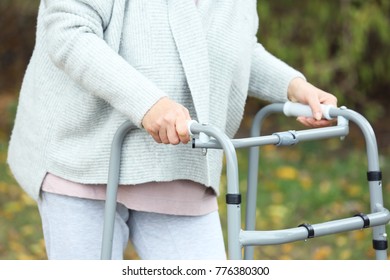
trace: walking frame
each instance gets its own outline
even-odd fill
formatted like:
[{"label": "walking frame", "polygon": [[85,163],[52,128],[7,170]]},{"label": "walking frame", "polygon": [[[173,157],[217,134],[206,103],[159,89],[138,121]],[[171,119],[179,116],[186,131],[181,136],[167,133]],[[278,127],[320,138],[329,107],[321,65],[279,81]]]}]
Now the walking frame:
[{"label": "walking frame", "polygon": [[[193,138],[192,147],[204,149],[223,149],[226,160],[227,190],[226,194],[227,214],[227,243],[229,259],[254,259],[254,246],[282,244],[322,236],[361,229],[372,228],[373,247],[376,253],[376,259],[381,260],[387,259],[387,243],[386,225],[390,220],[390,212],[383,205],[382,182],[382,174],[379,167],[378,150],[374,132],[368,121],[360,114],[344,107],[338,108],[326,105],[322,105],[323,116],[328,119],[337,118],[337,125],[333,126],[296,131],[288,131],[275,133],[271,135],[261,136],[261,125],[266,117],[274,113],[283,113],[287,116],[312,116],[311,110],[308,106],[296,103],[287,102],[267,105],[255,115],[250,137],[239,139],[231,139],[217,127],[210,125],[203,125],[191,120],[188,125],[190,133],[197,136]],[[305,141],[347,136],[349,132],[349,121],[354,122],[361,130],[365,139],[368,164],[367,178],[369,186],[371,214],[359,213],[352,217],[334,220],[316,224],[304,223],[295,228],[277,230],[261,231],[255,230],[259,156],[259,147],[266,145],[288,146],[293,145],[301,141]],[[135,128],[129,120],[119,127],[113,139],[110,162],[104,220],[101,259],[111,259],[116,203],[117,189],[119,184],[121,152],[123,140],[130,131]],[[246,199],[247,204],[245,216],[245,229],[241,229],[241,195],[239,190],[238,167],[236,152],[236,148],[249,148],[249,163],[247,193]]]}]

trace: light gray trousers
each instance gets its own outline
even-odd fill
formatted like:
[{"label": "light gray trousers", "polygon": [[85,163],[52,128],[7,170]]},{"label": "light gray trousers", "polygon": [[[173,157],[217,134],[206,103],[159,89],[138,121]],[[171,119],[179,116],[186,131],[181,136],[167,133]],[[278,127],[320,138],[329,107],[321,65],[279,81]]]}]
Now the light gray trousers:
[{"label": "light gray trousers", "polygon": [[[201,216],[178,216],[136,211],[127,209],[123,204],[118,204],[116,213],[112,259],[123,259],[123,254],[130,240],[141,259],[165,260],[202,259],[226,259],[225,249],[219,216],[217,211]],[[104,211],[104,201],[85,199],[42,192],[38,205],[41,217],[48,259],[73,259],[77,260],[86,259],[100,259]]]}]

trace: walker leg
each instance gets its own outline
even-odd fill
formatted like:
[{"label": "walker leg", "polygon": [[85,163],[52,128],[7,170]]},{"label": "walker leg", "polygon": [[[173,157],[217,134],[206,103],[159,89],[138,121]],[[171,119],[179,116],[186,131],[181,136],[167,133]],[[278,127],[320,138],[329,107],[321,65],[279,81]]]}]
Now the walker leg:
[{"label": "walker leg", "polygon": [[101,259],[106,260],[111,259],[112,255],[112,251],[114,231],[115,218],[117,202],[117,192],[119,183],[120,173],[120,166],[122,146],[124,140],[126,135],[135,127],[130,121],[126,121],[119,127],[113,139],[111,150],[109,170],[106,197],[104,217],[103,231],[102,238]]},{"label": "walker leg", "polygon": [[[371,205],[371,211],[374,212],[380,211],[383,207],[382,187],[381,176],[381,172],[380,171],[376,172],[368,172],[368,177],[370,193]],[[381,260],[387,260],[387,250],[388,246],[386,228],[385,224],[380,226],[373,227],[373,233],[372,237],[373,241],[373,247],[376,253],[376,259]]]},{"label": "walker leg", "polygon": [[[256,215],[257,201],[257,193],[259,157],[259,147],[251,147],[249,150],[249,154],[248,177],[248,183],[246,199],[247,199],[246,210],[245,229],[249,231],[255,230]],[[254,246],[246,246],[244,249],[244,259],[249,260],[254,259]]]}]

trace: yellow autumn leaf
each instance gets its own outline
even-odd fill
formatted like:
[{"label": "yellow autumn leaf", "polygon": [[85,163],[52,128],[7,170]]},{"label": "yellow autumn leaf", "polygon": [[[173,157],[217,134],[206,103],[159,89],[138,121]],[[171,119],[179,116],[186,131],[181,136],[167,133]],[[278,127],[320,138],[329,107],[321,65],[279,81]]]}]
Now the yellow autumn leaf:
[{"label": "yellow autumn leaf", "polygon": [[32,236],[35,232],[36,230],[34,229],[36,228],[31,225],[26,225],[20,228],[22,229],[20,230],[22,235],[25,236]]},{"label": "yellow autumn leaf", "polygon": [[346,191],[348,195],[348,196],[352,197],[356,197],[361,195],[362,191],[362,187],[361,189],[360,185],[352,185],[348,186],[348,187]]},{"label": "yellow autumn leaf", "polygon": [[0,182],[0,194],[4,194],[6,193],[8,188],[8,184],[7,184],[4,182]]},{"label": "yellow autumn leaf", "polygon": [[325,194],[329,193],[329,192],[331,189],[331,183],[328,181],[322,181],[319,186],[319,190],[320,194],[324,195]]},{"label": "yellow autumn leaf", "polygon": [[23,208],[21,203],[16,201],[12,201],[5,204],[4,211],[7,214],[15,214],[20,212]]},{"label": "yellow autumn leaf", "polygon": [[330,256],[332,252],[332,251],[331,247],[326,245],[327,246],[322,246],[317,248],[314,253],[313,255],[313,259],[317,260],[321,260],[328,259]]},{"label": "yellow autumn leaf", "polygon": [[353,239],[357,241],[361,241],[366,239],[368,236],[367,237],[367,232],[363,230],[356,230],[358,231],[353,231]]},{"label": "yellow autumn leaf", "polygon": [[284,196],[282,192],[275,192],[271,194],[272,202],[275,204],[279,204],[283,203],[284,199]]},{"label": "yellow autumn leaf", "polygon": [[342,250],[339,255],[339,259],[343,260],[347,260],[351,258],[352,253],[350,249],[347,250],[347,249],[343,250]]},{"label": "yellow autumn leaf", "polygon": [[272,205],[268,207],[267,211],[273,225],[273,226],[278,228],[282,227],[284,223],[283,222],[287,214],[289,214],[289,210],[286,206],[282,205]]},{"label": "yellow autumn leaf", "polygon": [[277,178],[287,180],[293,180],[297,178],[298,176],[298,172],[294,167],[288,166],[282,166],[278,168],[277,168],[275,172]]},{"label": "yellow autumn leaf", "polygon": [[335,238],[335,242],[338,247],[341,247],[346,245],[348,241],[347,237],[343,235],[340,235]]},{"label": "yellow autumn leaf", "polygon": [[21,195],[21,201],[22,201],[24,205],[31,206],[35,206],[36,204],[36,202],[29,196],[24,192]]},{"label": "yellow autumn leaf", "polygon": [[290,254],[293,250],[294,248],[293,244],[289,243],[285,243],[287,244],[284,244],[280,247],[282,247],[282,252],[286,254]]},{"label": "yellow autumn leaf", "polygon": [[305,174],[306,175],[302,175],[299,177],[299,181],[301,186],[304,190],[307,190],[311,188],[312,186],[312,181],[311,177]]}]

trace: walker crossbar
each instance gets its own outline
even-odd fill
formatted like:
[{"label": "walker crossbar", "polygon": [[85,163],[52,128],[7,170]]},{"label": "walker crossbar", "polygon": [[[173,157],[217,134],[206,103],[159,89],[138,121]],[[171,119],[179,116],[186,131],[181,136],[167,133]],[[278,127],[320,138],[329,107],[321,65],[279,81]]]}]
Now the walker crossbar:
[{"label": "walker crossbar", "polygon": [[[287,146],[297,144],[298,142],[330,138],[337,137],[343,137],[349,134],[349,127],[346,125],[339,125],[332,127],[316,128],[312,129],[297,131],[277,132],[272,135],[238,139],[232,139],[230,140],[235,148],[246,148],[255,146],[259,146],[268,145],[272,144],[280,146]],[[214,139],[210,139],[208,142],[204,142],[198,139],[193,139],[193,148],[205,148],[222,149],[221,145],[218,141]]]},{"label": "walker crossbar", "polygon": [[[361,217],[356,216],[349,218],[341,219],[312,225],[308,224],[302,224],[296,228],[279,230],[263,231],[249,231],[243,230],[240,234],[240,242],[243,246],[256,245],[274,245],[292,242],[322,236],[338,233],[360,229],[367,228],[367,226],[364,226],[364,222]],[[387,209],[383,209],[382,211],[365,215],[368,219],[371,227],[386,224],[390,219],[390,214]],[[310,235],[308,228],[310,226],[312,232]]]}]

